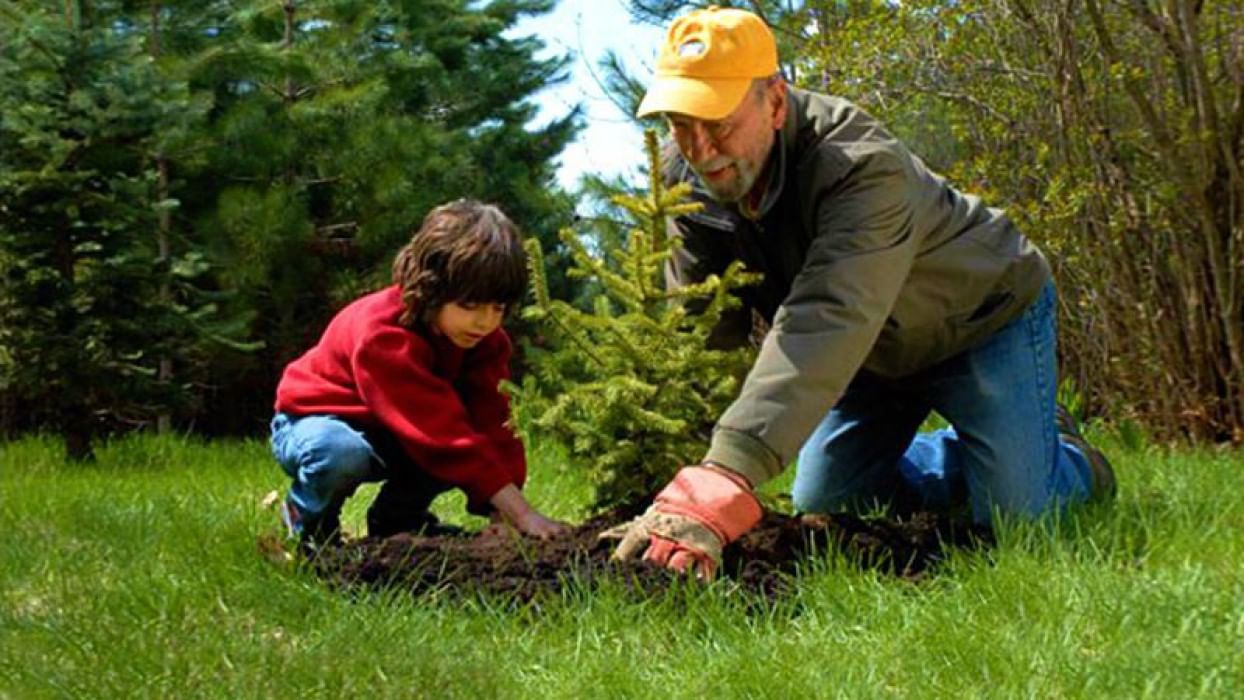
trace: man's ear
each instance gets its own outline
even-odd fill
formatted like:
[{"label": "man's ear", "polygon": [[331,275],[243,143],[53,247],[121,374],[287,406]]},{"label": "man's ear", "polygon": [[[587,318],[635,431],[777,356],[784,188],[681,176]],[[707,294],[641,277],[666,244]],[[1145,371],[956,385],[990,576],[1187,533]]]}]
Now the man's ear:
[{"label": "man's ear", "polygon": [[767,96],[767,101],[770,107],[771,121],[771,128],[777,130],[782,128],[786,119],[788,108],[788,94],[786,81],[779,78],[770,85]]}]

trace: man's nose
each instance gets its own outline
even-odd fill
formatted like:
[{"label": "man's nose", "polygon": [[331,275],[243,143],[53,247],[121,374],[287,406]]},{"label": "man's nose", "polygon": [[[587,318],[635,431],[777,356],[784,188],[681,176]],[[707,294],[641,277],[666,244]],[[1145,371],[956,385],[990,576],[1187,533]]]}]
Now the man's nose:
[{"label": "man's nose", "polygon": [[693,162],[701,162],[716,155],[716,147],[707,129],[703,123],[697,120],[690,122],[686,129],[687,137],[687,147],[688,151],[685,155]]}]

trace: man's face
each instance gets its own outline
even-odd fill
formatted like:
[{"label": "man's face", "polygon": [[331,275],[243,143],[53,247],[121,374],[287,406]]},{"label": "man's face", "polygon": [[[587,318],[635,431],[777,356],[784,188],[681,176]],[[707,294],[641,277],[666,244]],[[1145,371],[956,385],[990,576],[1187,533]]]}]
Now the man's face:
[{"label": "man's face", "polygon": [[785,84],[778,80],[748,93],[732,113],[719,120],[705,120],[678,113],[667,113],[666,118],[681,153],[705,184],[714,198],[723,202],[741,201],[753,187],[762,172],[775,140],[774,132],[785,121],[786,107]]}]

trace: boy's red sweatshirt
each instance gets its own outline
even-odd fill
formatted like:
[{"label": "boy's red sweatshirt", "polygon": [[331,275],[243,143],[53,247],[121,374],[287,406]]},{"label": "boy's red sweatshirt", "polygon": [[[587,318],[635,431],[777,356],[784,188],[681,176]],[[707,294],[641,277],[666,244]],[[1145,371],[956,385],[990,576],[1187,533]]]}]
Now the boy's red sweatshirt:
[{"label": "boy's red sweatshirt", "polygon": [[509,483],[522,487],[527,473],[523,445],[505,424],[509,417],[509,400],[496,389],[500,380],[508,377],[512,343],[500,327],[469,350],[460,349],[445,337],[421,335],[398,324],[403,309],[399,288],[395,285],[353,301],[333,318],[317,344],[286,367],[277,389],[275,410],[297,416],[314,414],[338,416],[361,428],[380,426],[395,435],[417,467],[436,478],[466,491],[469,511],[482,514],[492,510],[488,500]]}]

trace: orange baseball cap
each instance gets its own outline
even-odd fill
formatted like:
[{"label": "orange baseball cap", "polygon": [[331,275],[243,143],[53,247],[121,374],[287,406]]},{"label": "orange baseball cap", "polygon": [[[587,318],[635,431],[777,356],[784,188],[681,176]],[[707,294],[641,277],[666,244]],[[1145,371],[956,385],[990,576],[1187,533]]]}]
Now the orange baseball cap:
[{"label": "orange baseball cap", "polygon": [[711,6],[678,18],[671,24],[657,60],[655,77],[637,111],[637,116],[644,117],[659,113],[674,112],[702,119],[720,119],[731,113],[741,102],[753,80],[778,73],[778,60],[775,40],[768,26],[755,14],[742,10]]}]

